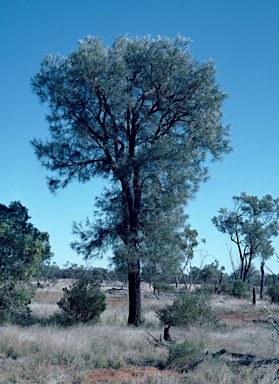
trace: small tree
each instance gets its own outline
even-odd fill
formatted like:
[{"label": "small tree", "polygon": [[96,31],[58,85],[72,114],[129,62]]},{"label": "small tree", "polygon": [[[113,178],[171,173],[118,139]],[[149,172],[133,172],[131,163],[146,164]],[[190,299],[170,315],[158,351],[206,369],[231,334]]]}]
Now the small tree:
[{"label": "small tree", "polygon": [[83,278],[73,283],[73,285],[69,288],[63,288],[64,295],[61,300],[57,303],[59,308],[63,310],[69,318],[83,323],[90,322],[98,322],[101,313],[106,309],[105,296],[100,290],[100,281],[98,280],[93,281]]},{"label": "small tree", "polygon": [[256,196],[249,196],[243,191],[240,196],[233,196],[234,208],[231,212],[224,208],[219,209],[219,216],[215,216],[212,220],[217,229],[221,232],[228,234],[232,242],[236,244],[240,260],[239,277],[244,283],[246,281],[252,262],[254,258],[261,255],[262,261],[271,257],[274,253],[274,249],[272,246],[272,238],[278,236],[279,232],[279,199],[273,199],[271,195],[267,195],[260,199]]},{"label": "small tree", "polygon": [[187,226],[184,230],[182,234],[181,239],[179,243],[180,245],[179,247],[181,252],[183,256],[183,261],[181,264],[179,269],[179,273],[176,277],[176,288],[179,288],[179,284],[183,276],[185,281],[185,286],[187,290],[187,287],[185,273],[186,268],[187,268],[194,256],[194,248],[197,247],[198,243],[197,239],[198,233],[195,229],[190,229],[190,226]]},{"label": "small tree", "polygon": [[234,297],[239,298],[245,298],[247,294],[247,289],[245,283],[240,279],[239,279],[235,281],[232,288],[232,293]]}]

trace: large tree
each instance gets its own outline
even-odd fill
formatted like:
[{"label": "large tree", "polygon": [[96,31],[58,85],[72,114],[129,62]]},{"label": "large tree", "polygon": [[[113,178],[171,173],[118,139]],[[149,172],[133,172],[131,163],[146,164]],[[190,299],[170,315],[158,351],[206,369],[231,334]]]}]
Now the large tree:
[{"label": "large tree", "polygon": [[36,278],[39,267],[46,262],[52,257],[49,241],[49,237],[48,233],[39,231],[29,220],[28,210],[18,201],[10,203],[9,207],[0,203],[0,322],[12,318],[17,314],[27,309],[26,305],[30,301],[33,291],[31,282]]},{"label": "large tree", "polygon": [[[223,154],[229,152],[229,127],[223,126],[221,107],[226,96],[215,82],[215,68],[212,61],[200,64],[190,55],[188,39],[180,37],[173,39],[159,37],[156,41],[149,36],[134,39],[127,36],[116,38],[112,46],[105,46],[99,38],[89,37],[79,42],[78,48],[66,57],[48,55],[43,59],[40,71],[32,78],[32,87],[42,103],[47,103],[50,112],[47,117],[51,137],[45,141],[37,140],[32,141],[37,157],[45,167],[57,175],[49,178],[49,186],[52,192],[72,181],[86,182],[96,176],[108,180],[108,188],[96,203],[100,216],[94,223],[87,222],[85,226],[75,225],[74,232],[80,235],[80,242],[74,244],[75,249],[86,257],[92,257],[102,248],[114,244],[127,266],[129,287],[129,324],[139,324],[141,320],[140,291],[140,272],[142,256],[142,245],[146,246],[146,234],[154,233],[154,239],[160,237],[154,229],[166,226],[165,222],[176,214],[196,192],[201,182],[206,180],[208,172],[205,163],[209,158],[220,160]],[[183,215],[179,213],[179,219],[174,227],[178,228]]]},{"label": "large tree", "polygon": [[279,234],[279,199],[273,199],[271,195],[265,195],[261,200],[256,196],[252,196],[248,195],[243,191],[240,196],[233,196],[234,208],[230,211],[226,208],[221,208],[218,215],[212,219],[213,223],[220,232],[228,234],[232,242],[236,245],[238,252],[240,265],[238,271],[239,277],[244,283],[248,276],[252,261],[256,257],[260,257],[261,261],[268,260],[274,253],[274,248],[271,240]]}]

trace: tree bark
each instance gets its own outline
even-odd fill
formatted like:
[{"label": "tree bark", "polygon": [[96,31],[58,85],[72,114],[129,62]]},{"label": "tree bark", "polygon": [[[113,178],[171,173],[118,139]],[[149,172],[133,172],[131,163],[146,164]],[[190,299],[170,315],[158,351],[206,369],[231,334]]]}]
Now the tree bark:
[{"label": "tree bark", "polygon": [[129,266],[128,280],[129,282],[129,309],[128,324],[138,326],[141,322],[141,298],[140,275],[140,262],[138,259],[137,262]]},{"label": "tree bark", "polygon": [[253,288],[253,292],[252,290],[253,294],[253,305],[256,305],[256,291],[254,286]]},{"label": "tree bark", "polygon": [[261,271],[261,277],[260,292],[260,298],[263,299],[264,295],[264,284],[265,274],[264,270],[265,262],[263,261],[262,260],[260,269]]}]

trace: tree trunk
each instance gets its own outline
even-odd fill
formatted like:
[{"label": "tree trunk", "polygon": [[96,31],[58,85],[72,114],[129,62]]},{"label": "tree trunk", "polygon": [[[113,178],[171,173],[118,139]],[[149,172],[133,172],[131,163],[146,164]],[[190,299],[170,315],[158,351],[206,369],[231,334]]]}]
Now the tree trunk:
[{"label": "tree trunk", "polygon": [[138,326],[141,322],[141,298],[140,275],[140,262],[138,259],[136,263],[129,266],[128,280],[129,284],[129,309],[128,324]]},{"label": "tree trunk", "polygon": [[263,260],[261,263],[260,271],[261,269],[261,277],[260,292],[260,298],[263,299],[264,295],[264,278],[265,280],[264,272],[264,268],[265,264]]},{"label": "tree trunk", "polygon": [[256,305],[256,291],[254,286],[253,288],[253,292],[252,290],[253,294],[253,305]]}]

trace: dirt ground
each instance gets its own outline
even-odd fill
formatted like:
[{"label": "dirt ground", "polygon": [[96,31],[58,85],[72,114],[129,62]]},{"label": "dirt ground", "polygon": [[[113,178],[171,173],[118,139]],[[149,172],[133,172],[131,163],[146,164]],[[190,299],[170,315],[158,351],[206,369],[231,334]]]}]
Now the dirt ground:
[{"label": "dirt ground", "polygon": [[161,371],[154,367],[145,367],[141,368],[132,368],[123,370],[109,369],[101,369],[94,372],[88,373],[87,378],[90,384],[97,383],[104,383],[108,382],[113,383],[136,383],[142,380],[143,375],[148,381],[153,378],[157,378],[157,379],[170,376],[179,378],[179,375],[171,371]]}]

